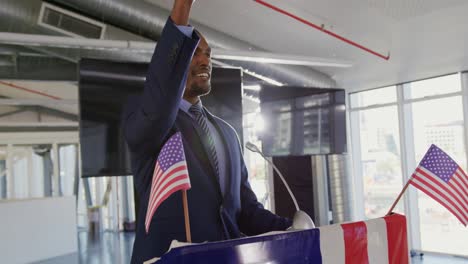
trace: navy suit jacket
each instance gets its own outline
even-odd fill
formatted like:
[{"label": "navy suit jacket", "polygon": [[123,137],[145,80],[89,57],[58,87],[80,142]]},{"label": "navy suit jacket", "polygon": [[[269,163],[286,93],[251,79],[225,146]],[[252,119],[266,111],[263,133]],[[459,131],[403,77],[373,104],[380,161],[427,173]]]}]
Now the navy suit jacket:
[{"label": "navy suit jacket", "polygon": [[216,174],[200,136],[203,132],[193,119],[179,108],[191,59],[199,41],[199,37],[195,32],[191,38],[184,36],[169,18],[164,29],[149,66],[143,94],[136,104],[128,106],[124,116],[124,127],[126,140],[132,153],[132,167],[137,194],[140,200],[139,215],[131,263],[139,263],[161,255],[167,251],[172,240],[186,241],[181,191],[176,192],[160,205],[152,219],[148,234],[146,234],[144,224],[150,191],[153,172],[158,155],[165,141],[177,131],[181,132],[191,184],[191,189],[187,191],[190,221],[193,242],[215,241],[236,238],[246,235],[254,235],[275,230],[283,230],[291,225],[291,221],[272,214],[259,203],[248,182],[248,175],[244,162],[242,152],[236,132],[231,126],[204,109],[207,116],[219,132],[225,145],[228,168],[226,183],[226,193],[222,194]]}]

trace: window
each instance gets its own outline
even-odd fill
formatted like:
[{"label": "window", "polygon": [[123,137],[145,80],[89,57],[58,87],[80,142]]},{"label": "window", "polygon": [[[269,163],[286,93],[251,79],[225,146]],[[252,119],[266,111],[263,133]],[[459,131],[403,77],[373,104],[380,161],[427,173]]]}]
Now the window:
[{"label": "window", "polygon": [[52,196],[53,174],[53,161],[51,157],[51,145],[12,145],[8,150],[8,157],[9,161],[8,165],[10,172],[9,185],[10,189],[8,198],[17,199],[35,198],[42,197]]},{"label": "window", "polygon": [[396,86],[391,86],[389,87],[375,89],[363,92],[354,93],[350,94],[350,104],[351,108],[356,108],[365,107],[373,105],[378,105],[391,103],[395,103],[397,100]]},{"label": "window", "polygon": [[453,93],[461,91],[461,82],[459,74],[454,74],[441,77],[428,79],[405,84],[404,91],[403,89],[405,99],[414,99],[445,94]]},{"label": "window", "polygon": [[78,165],[77,144],[69,144],[65,145],[59,145],[59,180],[59,195],[69,196],[74,195],[75,180],[78,179]]},{"label": "window", "polygon": [[[263,204],[265,208],[270,209],[271,196],[269,196],[267,172],[267,166],[266,162],[258,153],[254,153],[246,149],[244,150],[244,159],[249,175],[249,181],[252,189],[258,198],[259,202]],[[250,113],[244,114],[243,118],[244,122],[244,143],[249,142],[253,143],[261,149],[261,140],[257,136],[257,132],[264,129],[263,119],[260,116],[259,109],[257,109]]]},{"label": "window", "polygon": [[[467,168],[466,159],[462,97],[460,96],[451,97],[417,102],[411,104],[413,119],[414,142],[415,156],[416,161],[420,161],[431,144],[435,144],[447,153],[466,171]],[[418,191],[418,201],[420,225],[421,244],[422,250],[428,251],[448,253],[462,255],[467,255],[468,249],[468,230],[463,226],[459,222],[447,209],[422,192]],[[464,242],[460,241],[461,238],[467,238]]]},{"label": "window", "polygon": [[[463,101],[462,90],[468,87],[462,87],[461,74],[453,74],[445,76],[384,88],[350,94],[351,114],[351,137],[356,145],[352,145],[354,157],[354,167],[357,183],[363,191],[357,190],[357,201],[364,201],[364,215],[369,218],[382,217],[403,187],[403,176],[402,157],[406,157],[404,171],[409,173],[408,178],[431,144],[435,144],[445,151],[465,170],[467,169],[466,141],[467,135],[464,113],[468,107],[468,101]],[[404,203],[400,201],[396,211],[404,211],[407,216],[412,240],[412,249],[468,256],[468,231],[448,210],[428,196],[413,187],[409,187],[415,195],[407,195],[410,200],[407,208],[403,208]],[[462,76],[468,80],[468,73]],[[401,97],[397,97],[397,92],[401,92]],[[355,207],[361,209],[360,204]],[[402,134],[405,138],[399,139]]]},{"label": "window", "polygon": [[[358,111],[352,114],[359,124],[360,147],[361,157],[359,157],[357,166],[361,167],[362,175],[364,208],[366,218],[374,218],[381,217],[386,214],[389,209],[402,188],[402,173],[400,161],[399,130],[397,108],[396,106],[390,106]],[[399,203],[395,211],[403,212],[403,203]]]},{"label": "window", "polygon": [[2,199],[6,199],[7,197],[7,171],[6,167],[7,155],[7,146],[0,146],[0,200]]}]

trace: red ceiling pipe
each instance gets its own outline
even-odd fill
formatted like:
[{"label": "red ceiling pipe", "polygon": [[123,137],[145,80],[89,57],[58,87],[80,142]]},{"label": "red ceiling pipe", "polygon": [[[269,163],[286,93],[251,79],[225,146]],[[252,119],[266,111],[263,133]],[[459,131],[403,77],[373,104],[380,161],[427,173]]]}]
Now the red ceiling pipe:
[{"label": "red ceiling pipe", "polygon": [[0,84],[11,87],[17,89],[25,91],[31,93],[37,94],[43,96],[48,97],[52,99],[59,100],[63,99],[62,98],[51,95],[46,93],[31,89],[16,85],[16,84],[6,82],[2,81],[0,81]]},{"label": "red ceiling pipe", "polygon": [[374,51],[355,42],[337,34],[326,29],[322,26],[317,25],[313,23],[288,12],[285,10],[261,0],[253,0],[256,2],[269,8],[282,14],[290,17],[298,21],[311,27],[321,31],[347,43],[352,45],[365,51],[381,58],[385,60],[389,60],[390,56],[391,55],[386,56]]}]

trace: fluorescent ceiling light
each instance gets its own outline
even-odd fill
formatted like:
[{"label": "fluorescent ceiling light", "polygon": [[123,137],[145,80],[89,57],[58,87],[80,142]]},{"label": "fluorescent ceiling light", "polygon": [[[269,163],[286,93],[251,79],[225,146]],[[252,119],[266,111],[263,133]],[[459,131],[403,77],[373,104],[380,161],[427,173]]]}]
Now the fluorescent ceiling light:
[{"label": "fluorescent ceiling light", "polygon": [[350,61],[336,59],[332,59],[315,57],[284,54],[268,52],[250,51],[241,51],[229,50],[213,49],[212,54],[213,58],[218,59],[226,60],[247,61],[263,63],[283,64],[292,65],[312,66],[331,67],[335,67],[346,68],[354,66]]},{"label": "fluorescent ceiling light", "polygon": [[[154,50],[156,43],[152,42],[131,41],[119,40],[106,40],[55,36],[26,34],[18,33],[0,32],[0,43],[27,46],[34,46],[55,47],[75,49],[107,50],[112,51],[123,51],[135,53],[146,53],[151,54]],[[282,54],[270,52],[250,51],[242,51],[218,49],[213,49],[212,56],[215,59],[243,61],[248,61],[256,63],[267,63],[308,66],[329,67],[339,67],[343,68],[352,67],[353,65],[350,61],[335,59],[322,58],[296,55]]]},{"label": "fluorescent ceiling light", "polygon": [[259,91],[261,90],[261,86],[259,85],[247,85],[243,86],[243,88],[248,90]]}]

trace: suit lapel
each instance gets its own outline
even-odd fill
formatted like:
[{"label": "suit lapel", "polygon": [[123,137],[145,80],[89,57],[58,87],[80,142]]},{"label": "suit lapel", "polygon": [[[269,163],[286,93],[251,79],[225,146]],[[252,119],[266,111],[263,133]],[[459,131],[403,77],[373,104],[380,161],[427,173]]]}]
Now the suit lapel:
[{"label": "suit lapel", "polygon": [[233,186],[231,180],[232,182],[232,178],[231,175],[233,175],[232,168],[232,158],[234,157],[232,145],[228,144],[227,139],[229,139],[229,135],[225,125],[221,125],[219,120],[212,115],[205,107],[204,109],[206,114],[211,123],[214,124],[214,125],[218,132],[220,136],[223,143],[225,152],[226,154],[226,158],[227,166],[226,175],[223,175],[227,178],[225,179],[226,189],[225,187],[226,192],[230,192],[230,186]]},{"label": "suit lapel", "polygon": [[177,119],[180,120],[179,125],[185,127],[180,131],[191,131],[195,130],[196,133],[189,132],[184,134],[186,140],[190,143],[192,151],[194,151],[196,157],[201,161],[205,168],[209,168],[212,175],[214,175],[219,187],[219,181],[218,176],[214,168],[214,161],[212,161],[205,146],[208,144],[205,142],[206,138],[202,129],[197,125],[195,125],[195,121],[186,113],[183,111],[179,110],[179,113]]}]

